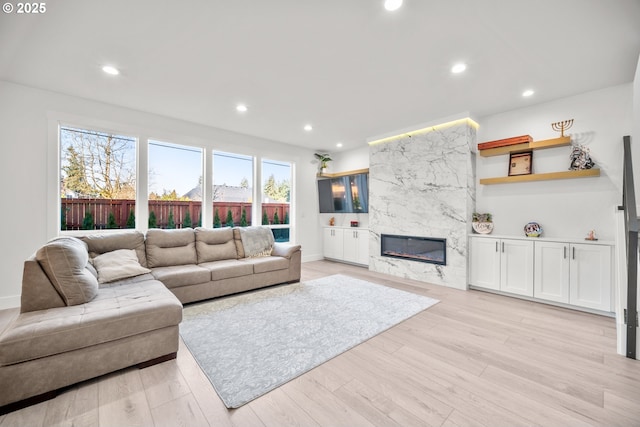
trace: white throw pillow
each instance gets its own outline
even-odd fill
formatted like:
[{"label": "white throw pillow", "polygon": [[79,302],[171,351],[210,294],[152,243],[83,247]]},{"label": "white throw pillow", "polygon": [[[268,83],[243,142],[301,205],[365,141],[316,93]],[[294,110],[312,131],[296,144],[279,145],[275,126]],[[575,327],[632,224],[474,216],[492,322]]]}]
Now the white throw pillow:
[{"label": "white throw pillow", "polygon": [[98,273],[98,283],[105,283],[149,273],[150,270],[140,265],[135,250],[131,249],[121,249],[101,254],[93,259],[93,265]]}]

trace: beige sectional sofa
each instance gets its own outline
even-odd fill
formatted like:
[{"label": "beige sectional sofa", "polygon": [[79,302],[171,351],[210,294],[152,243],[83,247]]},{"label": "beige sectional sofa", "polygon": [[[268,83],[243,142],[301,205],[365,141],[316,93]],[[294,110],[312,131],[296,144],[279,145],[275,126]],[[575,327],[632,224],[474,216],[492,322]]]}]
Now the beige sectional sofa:
[{"label": "beige sectional sofa", "polygon": [[145,366],[174,358],[178,348],[179,324],[182,318],[182,304],[245,291],[271,285],[300,281],[301,246],[274,242],[271,232],[266,226],[241,228],[160,230],[152,229],[145,234],[135,231],[54,239],[42,247],[24,263],[20,315],[0,335],[0,414],[53,396],[61,388],[123,368],[136,365]]}]

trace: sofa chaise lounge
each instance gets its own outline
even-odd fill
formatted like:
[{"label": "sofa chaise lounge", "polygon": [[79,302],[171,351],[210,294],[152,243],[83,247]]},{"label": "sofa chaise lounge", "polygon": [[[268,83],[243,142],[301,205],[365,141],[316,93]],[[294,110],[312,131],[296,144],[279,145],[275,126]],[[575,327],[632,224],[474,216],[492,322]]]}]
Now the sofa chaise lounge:
[{"label": "sofa chaise lounge", "polygon": [[272,285],[300,281],[301,246],[274,242],[272,232],[264,226],[243,228],[150,230],[145,234],[135,231],[57,238],[44,245],[24,263],[20,314],[0,334],[0,414],[53,397],[60,389],[79,382],[131,366],[143,367],[175,358],[179,341],[179,324],[182,319],[182,304],[226,295]]}]

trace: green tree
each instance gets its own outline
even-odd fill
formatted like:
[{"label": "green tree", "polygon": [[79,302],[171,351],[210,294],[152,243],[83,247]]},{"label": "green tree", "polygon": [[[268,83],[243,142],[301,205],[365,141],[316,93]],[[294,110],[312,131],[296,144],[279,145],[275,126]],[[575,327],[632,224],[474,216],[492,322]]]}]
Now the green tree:
[{"label": "green tree", "polygon": [[247,219],[246,210],[243,206],[240,222],[240,226],[243,227],[244,227],[248,226]]},{"label": "green tree", "polygon": [[67,214],[67,208],[61,207],[61,230],[66,230],[67,228],[66,220]]},{"label": "green tree", "polygon": [[278,213],[277,209],[274,213],[273,222],[273,224],[280,224]]},{"label": "green tree", "polygon": [[265,183],[263,189],[263,193],[273,201],[282,202],[290,202],[290,185],[289,180],[285,180],[277,182],[273,174],[271,174]]},{"label": "green tree", "polygon": [[158,228],[157,224],[157,220],[156,215],[154,211],[150,211],[148,221],[148,228],[150,229],[154,228]]},{"label": "green tree", "polygon": [[245,177],[243,177],[240,183],[240,187],[245,189],[249,188],[249,182],[247,178]]},{"label": "green tree", "polygon": [[230,208],[229,210],[228,208],[226,219],[226,224],[224,224],[228,227],[234,227],[233,215]]},{"label": "green tree", "polygon": [[283,224],[289,224],[289,215],[288,211],[285,211],[284,217]]},{"label": "green tree", "polygon": [[262,221],[262,225],[269,225],[269,219],[266,211],[263,212]]},{"label": "green tree", "polygon": [[200,227],[202,226],[202,212],[200,212],[199,215],[198,222],[197,226]]},{"label": "green tree", "polygon": [[219,228],[222,226],[218,208],[216,208],[215,211],[214,216],[213,227],[215,228]]},{"label": "green tree", "polygon": [[116,221],[115,216],[113,212],[110,212],[108,216],[107,229],[115,229],[119,228],[119,227]]},{"label": "green tree", "polygon": [[88,209],[85,213],[83,220],[83,224],[82,229],[87,230],[92,230],[95,228],[94,219],[92,212]]},{"label": "green tree", "polygon": [[135,160],[133,154],[135,150],[135,141],[130,138],[95,131],[66,128],[60,130],[62,150],[65,154],[62,160],[61,168],[64,173],[63,186],[68,189],[76,192],[80,195],[110,199],[119,198],[135,198]]},{"label": "green tree", "polygon": [[131,228],[131,229],[135,228],[135,215],[134,210],[130,210],[126,225],[126,228]]},{"label": "green tree", "polygon": [[167,228],[170,229],[175,229],[176,227],[175,219],[174,218],[173,209],[170,209],[169,214]]},{"label": "green tree", "polygon": [[192,222],[189,209],[188,211],[187,209],[185,216],[183,220],[183,228],[192,228]]}]

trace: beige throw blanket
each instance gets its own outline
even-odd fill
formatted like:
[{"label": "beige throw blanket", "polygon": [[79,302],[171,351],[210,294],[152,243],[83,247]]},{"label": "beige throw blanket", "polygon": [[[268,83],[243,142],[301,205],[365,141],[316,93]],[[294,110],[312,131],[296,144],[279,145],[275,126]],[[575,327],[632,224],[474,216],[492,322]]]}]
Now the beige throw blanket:
[{"label": "beige throw blanket", "polygon": [[274,243],[274,238],[271,230],[267,227],[256,226],[256,227],[246,227],[239,228],[241,239],[245,254],[245,257],[249,258],[252,257],[269,256],[271,255]]}]

